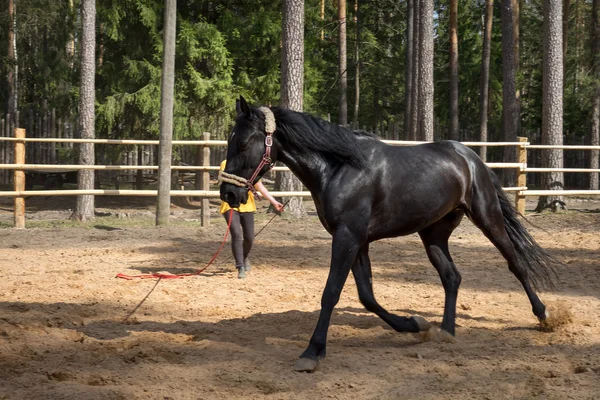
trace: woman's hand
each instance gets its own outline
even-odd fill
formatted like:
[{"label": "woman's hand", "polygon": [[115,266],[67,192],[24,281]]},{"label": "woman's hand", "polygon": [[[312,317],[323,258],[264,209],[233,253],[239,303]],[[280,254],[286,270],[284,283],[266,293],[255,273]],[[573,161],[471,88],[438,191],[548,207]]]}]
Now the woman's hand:
[{"label": "woman's hand", "polygon": [[255,187],[259,192],[261,194],[270,201],[270,202],[278,212],[283,212],[284,208],[284,205],[275,199],[269,192],[263,184],[259,181],[254,185]]},{"label": "woman's hand", "polygon": [[281,203],[275,200],[276,201],[272,202],[273,205],[278,212],[283,212],[284,210],[284,205]]}]

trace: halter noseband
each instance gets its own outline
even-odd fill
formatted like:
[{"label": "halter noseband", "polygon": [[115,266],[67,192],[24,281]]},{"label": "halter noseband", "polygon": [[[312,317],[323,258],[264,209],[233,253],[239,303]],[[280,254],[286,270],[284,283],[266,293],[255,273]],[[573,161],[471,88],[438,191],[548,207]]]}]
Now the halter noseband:
[{"label": "halter noseband", "polygon": [[275,118],[271,110],[267,107],[259,107],[259,110],[264,114],[265,120],[265,132],[266,136],[265,141],[265,152],[258,166],[250,178],[246,179],[242,177],[222,171],[219,172],[219,184],[226,182],[241,187],[247,187],[255,196],[258,195],[254,186],[255,181],[265,164],[270,170],[274,165],[271,158],[271,150],[273,143],[273,134],[276,128]]}]

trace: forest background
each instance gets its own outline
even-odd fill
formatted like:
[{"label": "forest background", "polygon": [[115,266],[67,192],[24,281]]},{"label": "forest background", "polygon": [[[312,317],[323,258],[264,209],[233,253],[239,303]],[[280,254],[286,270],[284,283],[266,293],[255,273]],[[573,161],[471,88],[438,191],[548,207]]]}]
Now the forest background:
[{"label": "forest background", "polygon": [[[174,139],[199,139],[206,130],[216,139],[226,139],[235,116],[235,99],[242,95],[253,104],[278,105],[280,97],[280,82],[282,14],[280,1],[193,1],[179,0],[177,10]],[[164,2],[160,0],[98,0],[96,15],[96,137],[150,139],[158,138],[159,128]],[[0,76],[7,77],[8,84],[0,86],[0,102],[7,114],[41,112],[42,107],[54,108],[59,115],[76,115],[79,98],[80,75],[79,70],[81,19],[78,0],[8,0],[13,3],[15,19],[11,20],[5,1],[0,13]],[[347,40],[348,122],[359,128],[375,131],[384,137],[403,139],[410,137],[403,131],[406,100],[407,1],[376,0],[347,3]],[[590,143],[594,92],[598,86],[594,74],[594,5],[592,0],[563,0],[564,110],[563,129],[564,143]],[[339,36],[338,1],[305,1],[304,16],[304,111],[338,122],[339,92]],[[539,141],[542,124],[544,7],[543,0],[513,0],[517,25],[515,52],[517,59],[516,81],[519,105],[519,135]],[[486,6],[491,1],[463,0],[457,10],[459,140],[480,140],[479,99]],[[434,139],[450,138],[451,113],[450,60],[450,1],[434,1]],[[502,141],[502,86],[501,1],[494,4],[489,74],[488,141]],[[489,159],[502,159],[495,149],[489,148]],[[14,34],[13,56],[9,51],[11,26]]]}]

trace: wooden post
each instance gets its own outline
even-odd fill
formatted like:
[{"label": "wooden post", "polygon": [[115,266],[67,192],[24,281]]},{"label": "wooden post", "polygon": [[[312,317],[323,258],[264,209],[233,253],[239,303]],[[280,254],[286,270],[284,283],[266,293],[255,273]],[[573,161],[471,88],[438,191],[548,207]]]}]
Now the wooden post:
[{"label": "wooden post", "polygon": [[[57,137],[56,126],[56,111],[53,107],[50,114],[49,123],[49,129],[50,137],[55,138]],[[57,158],[57,147],[55,142],[50,143],[50,158],[49,162],[52,164],[56,164]]]},{"label": "wooden post", "polygon": [[[4,164],[5,162],[6,164],[5,157],[5,148],[8,144],[8,142],[2,141],[0,144],[0,163]],[[7,170],[4,170],[0,171],[0,184],[4,185],[8,183],[7,174],[10,172]],[[4,137],[5,136],[4,125],[5,120],[4,119],[0,119],[0,137]]]},{"label": "wooden post", "polygon": [[[518,194],[520,192],[516,192],[515,200],[516,204],[517,211],[523,215],[525,215],[526,197]],[[527,162],[527,149],[525,145],[521,144],[518,150],[518,162],[526,166]],[[526,187],[527,183],[526,172],[522,169],[520,169],[517,174],[517,178],[516,187]],[[517,137],[518,141],[522,143],[526,143],[528,138],[524,137]]]},{"label": "wooden post", "polygon": [[[11,146],[7,145],[6,147],[7,153],[6,160],[10,163],[14,163],[15,161],[14,146]],[[8,113],[7,115],[7,127],[6,131],[7,135],[10,135],[10,132],[14,132],[16,127],[14,123],[12,118],[8,117]],[[9,174],[9,184],[12,183],[14,184],[14,174]]]},{"label": "wooden post", "polygon": [[[21,229],[25,228],[25,201],[24,197],[15,197],[14,202],[14,228]],[[16,141],[14,146],[15,164],[25,164],[25,142],[21,141]],[[14,191],[25,191],[25,172],[22,170],[14,170]],[[15,138],[26,138],[26,133],[25,129],[15,128]]]},{"label": "wooden post", "polygon": [[[48,122],[49,118],[48,117],[48,103],[46,98],[43,102],[43,106],[41,121],[41,137],[45,138],[49,138]],[[50,157],[50,151],[51,143],[43,143],[42,150],[43,148],[43,163],[47,164],[51,164]]]},{"label": "wooden post", "polygon": [[[208,227],[210,224],[210,203],[208,198],[203,197],[201,201],[201,227]],[[203,171],[202,176],[202,190],[206,191],[210,190],[210,178],[209,171]],[[203,166],[210,166],[210,147],[207,145],[203,147]],[[203,136],[203,140],[207,141],[210,140],[210,133],[204,132]]]}]

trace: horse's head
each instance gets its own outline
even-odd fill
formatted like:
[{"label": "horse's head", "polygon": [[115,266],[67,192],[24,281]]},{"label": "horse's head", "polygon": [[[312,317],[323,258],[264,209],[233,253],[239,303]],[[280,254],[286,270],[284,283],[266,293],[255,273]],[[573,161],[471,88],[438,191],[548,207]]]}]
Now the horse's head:
[{"label": "horse's head", "polygon": [[270,169],[275,158],[276,152],[275,146],[271,147],[273,143],[272,135],[275,130],[275,121],[272,112],[267,108],[250,108],[242,96],[236,102],[237,115],[234,128],[228,140],[227,161],[225,169],[221,175],[220,197],[232,207],[238,207],[242,203],[246,203],[248,196],[248,190]]}]

